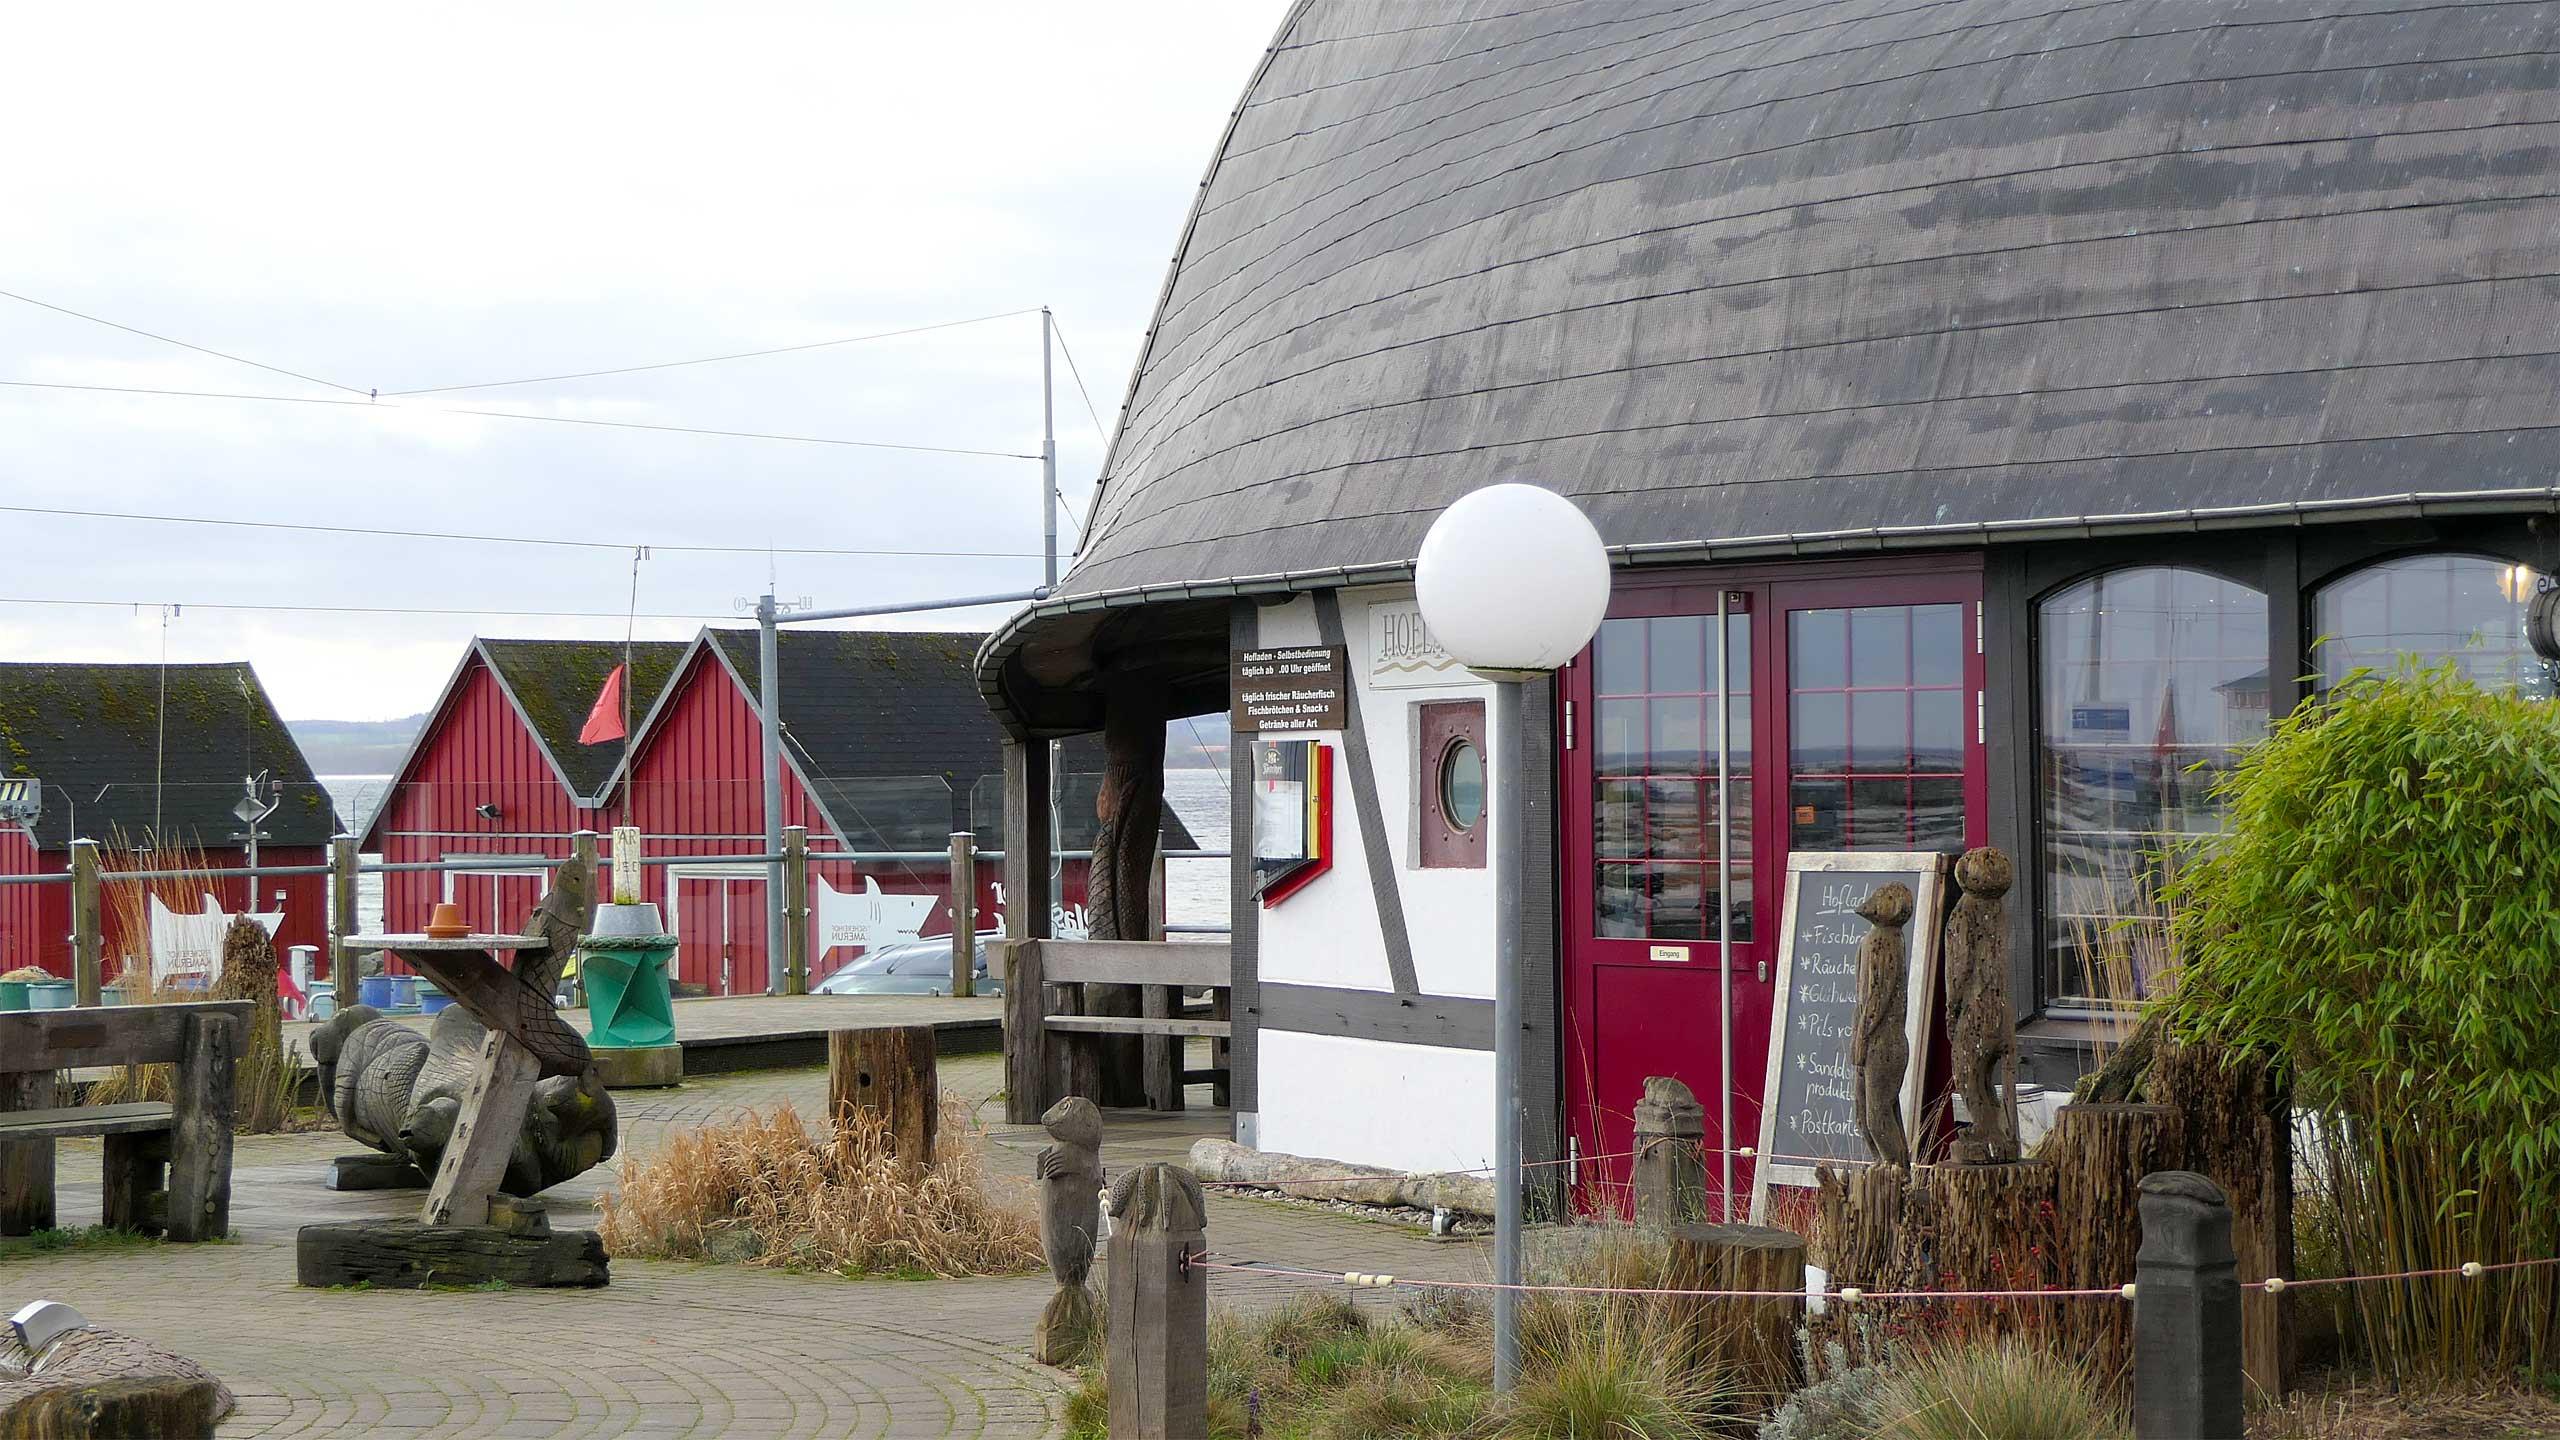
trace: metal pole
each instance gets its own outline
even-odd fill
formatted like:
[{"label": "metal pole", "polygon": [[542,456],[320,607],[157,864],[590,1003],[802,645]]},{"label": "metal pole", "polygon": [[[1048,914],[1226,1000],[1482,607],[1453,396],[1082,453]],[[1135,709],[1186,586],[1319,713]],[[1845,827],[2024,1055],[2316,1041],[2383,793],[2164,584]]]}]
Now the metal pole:
[{"label": "metal pole", "polygon": [[[1495,680],[1495,703],[1493,784],[1495,871],[1494,1027],[1496,1280],[1507,1287],[1521,1283],[1521,1118],[1519,1098],[1521,907],[1523,887],[1524,772],[1523,747],[1524,684],[1515,678]],[[1517,1291],[1506,1288],[1493,1292],[1495,1391],[1508,1392],[1518,1372]]]},{"label": "metal pole", "polygon": [[1052,315],[1047,306],[1041,308],[1042,345],[1043,442],[1042,447],[1045,584],[1054,589],[1058,579],[1057,512],[1058,495],[1054,425],[1052,370]]},{"label": "metal pole", "polygon": [[1730,843],[1730,697],[1729,592],[1719,590],[1717,604],[1718,703],[1717,816],[1721,1094],[1719,1145],[1721,1152],[1721,1223],[1731,1223],[1733,1205],[1733,1043],[1731,866]]},{"label": "metal pole", "polygon": [[[783,801],[777,609],[776,596],[769,591],[760,598],[756,612],[759,628],[760,699],[762,730],[761,805],[765,854],[777,857],[782,853]],[[767,995],[783,994],[783,968],[787,963],[786,900],[783,862],[778,858],[767,862]]]}]

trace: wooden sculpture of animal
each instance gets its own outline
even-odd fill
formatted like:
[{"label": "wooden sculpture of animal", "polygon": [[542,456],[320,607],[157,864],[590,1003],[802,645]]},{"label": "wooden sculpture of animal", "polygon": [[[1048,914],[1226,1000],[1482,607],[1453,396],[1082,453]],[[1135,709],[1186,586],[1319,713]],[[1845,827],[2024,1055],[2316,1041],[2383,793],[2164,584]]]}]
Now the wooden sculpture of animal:
[{"label": "wooden sculpture of animal", "polygon": [[1910,1058],[1904,928],[1914,914],[1914,896],[1909,887],[1896,881],[1877,888],[1856,911],[1873,927],[1860,943],[1857,959],[1858,1006],[1849,1057],[1855,1074],[1855,1119],[1877,1162],[1907,1168],[1912,1158],[1902,1115],[1902,1096]]},{"label": "wooden sculpture of animal", "polygon": [[2012,861],[1995,846],[1967,850],[1956,864],[1955,878],[1961,894],[1946,925],[1943,949],[1954,1083],[1967,1111],[1968,1125],[1956,1144],[1956,1159],[1967,1164],[2009,1163],[2021,1157],[2013,1103],[2016,1017],[2007,992],[2009,961],[2004,897],[2014,881]]},{"label": "wooden sculpture of animal", "polygon": [[1099,1155],[1103,1125],[1098,1108],[1088,1099],[1071,1095],[1049,1108],[1040,1121],[1053,1143],[1040,1150],[1035,1167],[1041,1190],[1040,1220],[1043,1243],[1058,1289],[1042,1312],[1034,1340],[1034,1357],[1043,1363],[1064,1366],[1080,1363],[1096,1335],[1099,1308],[1087,1281],[1098,1249],[1103,1171]]}]

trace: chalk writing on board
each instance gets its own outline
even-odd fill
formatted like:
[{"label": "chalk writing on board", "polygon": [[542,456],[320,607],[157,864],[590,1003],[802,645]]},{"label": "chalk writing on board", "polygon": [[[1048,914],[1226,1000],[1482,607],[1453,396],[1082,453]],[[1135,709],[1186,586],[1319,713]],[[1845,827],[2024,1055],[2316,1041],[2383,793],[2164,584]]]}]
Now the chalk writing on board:
[{"label": "chalk writing on board", "polygon": [[[1793,856],[1788,879],[1793,888],[1787,932],[1782,936],[1784,989],[1779,994],[1764,1134],[1767,1153],[1795,1159],[1798,1172],[1812,1159],[1867,1159],[1867,1150],[1855,1119],[1855,1076],[1847,1056],[1856,1025],[1858,1003],[1857,952],[1871,927],[1856,911],[1878,888],[1898,881],[1935,903],[1938,858],[1928,855]],[[1914,925],[1908,939],[1934,953],[1933,926]],[[1928,1006],[1932,989],[1915,982],[1916,1006]]]}]

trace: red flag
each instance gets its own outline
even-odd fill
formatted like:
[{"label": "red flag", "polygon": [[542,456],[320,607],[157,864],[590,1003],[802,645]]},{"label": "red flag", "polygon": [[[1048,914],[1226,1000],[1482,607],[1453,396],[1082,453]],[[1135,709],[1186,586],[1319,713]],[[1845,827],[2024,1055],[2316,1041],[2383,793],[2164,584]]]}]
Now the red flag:
[{"label": "red flag", "polygon": [[626,667],[618,664],[608,676],[578,737],[581,744],[595,744],[626,738],[627,732],[622,713],[622,699]]}]

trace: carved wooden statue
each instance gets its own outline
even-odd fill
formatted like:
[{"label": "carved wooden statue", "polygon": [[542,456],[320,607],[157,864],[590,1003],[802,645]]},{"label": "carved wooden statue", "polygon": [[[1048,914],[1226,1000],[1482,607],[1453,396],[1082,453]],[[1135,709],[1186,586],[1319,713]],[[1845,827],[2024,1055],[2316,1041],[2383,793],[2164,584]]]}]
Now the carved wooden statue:
[{"label": "carved wooden statue", "polygon": [[[432,1176],[451,1137],[486,1031],[458,1005],[439,1012],[424,1035],[365,1006],[352,1006],[314,1030],[312,1048],[331,1109],[347,1136]],[[593,1168],[616,1153],[617,1119],[614,1103],[591,1068],[579,1074],[538,1081],[501,1185],[505,1193],[527,1197]]]},{"label": "carved wooden statue", "polygon": [[1087,1281],[1098,1249],[1103,1173],[1099,1154],[1103,1125],[1098,1107],[1083,1097],[1071,1096],[1051,1106],[1041,1123],[1054,1142],[1038,1153],[1036,1171],[1041,1187],[1040,1223],[1045,1251],[1059,1288],[1042,1312],[1034,1340],[1034,1359],[1062,1367],[1080,1363],[1096,1335],[1097,1305]]},{"label": "carved wooden statue", "polygon": [[1872,1155],[1881,1163],[1906,1168],[1911,1162],[1910,1143],[1902,1118],[1902,1097],[1910,1059],[1908,1032],[1908,971],[1903,930],[1914,914],[1915,899],[1909,887],[1898,882],[1878,887],[1857,910],[1873,927],[1861,943],[1857,959],[1858,1011],[1849,1056],[1855,1074],[1854,1115]]},{"label": "carved wooden statue", "polygon": [[1968,850],[1957,862],[1955,876],[1961,895],[1946,926],[1943,949],[1954,1082],[1970,1121],[1956,1144],[1956,1159],[1965,1164],[2009,1163],[2021,1158],[2013,1096],[2015,1073],[2015,1015],[2007,991],[2009,959],[2004,897],[2014,880],[2011,860],[1995,846]]}]

